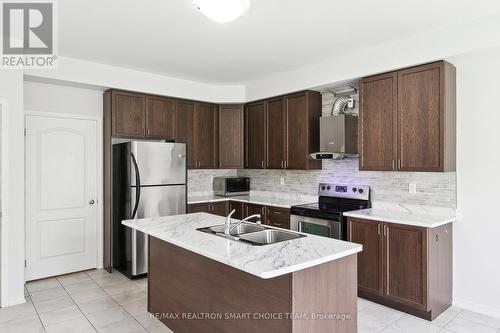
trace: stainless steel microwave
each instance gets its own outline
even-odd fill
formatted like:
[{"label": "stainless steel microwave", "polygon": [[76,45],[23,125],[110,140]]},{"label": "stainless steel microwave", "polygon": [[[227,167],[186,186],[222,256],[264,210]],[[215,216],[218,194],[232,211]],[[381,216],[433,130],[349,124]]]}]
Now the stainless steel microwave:
[{"label": "stainless steel microwave", "polygon": [[250,177],[214,177],[213,182],[213,190],[215,195],[226,196],[248,195],[250,190]]}]

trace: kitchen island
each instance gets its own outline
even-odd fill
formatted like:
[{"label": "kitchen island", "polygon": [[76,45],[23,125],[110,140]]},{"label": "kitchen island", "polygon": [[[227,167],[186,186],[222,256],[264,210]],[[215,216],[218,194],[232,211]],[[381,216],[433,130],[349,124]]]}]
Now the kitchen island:
[{"label": "kitchen island", "polygon": [[312,235],[282,242],[259,246],[247,244],[195,230],[199,228],[223,224],[225,218],[205,213],[190,214],[156,218],[122,221],[125,225],[149,235],[148,311],[153,314],[176,333],[189,332],[357,332],[357,253],[363,249],[360,245]]}]

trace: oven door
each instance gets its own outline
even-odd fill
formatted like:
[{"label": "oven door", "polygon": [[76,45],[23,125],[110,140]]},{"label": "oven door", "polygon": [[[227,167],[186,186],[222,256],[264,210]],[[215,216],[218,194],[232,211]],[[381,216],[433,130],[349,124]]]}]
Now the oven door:
[{"label": "oven door", "polygon": [[310,234],[326,237],[338,239],[340,240],[343,239],[343,226],[342,217],[337,217],[329,219],[322,219],[303,216],[295,215],[291,215],[291,229],[297,231]]}]

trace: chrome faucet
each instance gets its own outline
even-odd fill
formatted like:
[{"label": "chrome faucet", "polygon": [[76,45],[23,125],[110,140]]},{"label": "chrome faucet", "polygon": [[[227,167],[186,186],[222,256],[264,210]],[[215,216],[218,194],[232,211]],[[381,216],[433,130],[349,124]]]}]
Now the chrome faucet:
[{"label": "chrome faucet", "polygon": [[224,234],[229,235],[230,235],[232,231],[236,228],[242,223],[254,218],[258,218],[257,222],[255,223],[260,224],[261,224],[261,215],[259,214],[255,214],[247,217],[233,224],[231,224],[231,216],[234,214],[235,210],[232,210],[226,218],[224,226]]}]

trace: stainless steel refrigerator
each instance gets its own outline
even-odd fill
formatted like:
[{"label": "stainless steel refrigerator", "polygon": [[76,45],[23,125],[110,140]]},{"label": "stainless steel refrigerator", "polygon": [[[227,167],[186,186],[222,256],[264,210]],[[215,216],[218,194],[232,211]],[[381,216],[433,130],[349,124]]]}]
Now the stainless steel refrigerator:
[{"label": "stainless steel refrigerator", "polygon": [[121,221],[125,219],[134,219],[185,214],[187,201],[186,176],[186,145],[179,143],[136,141],[113,144],[113,266],[131,279],[147,275],[148,252],[147,235],[122,225]]}]

